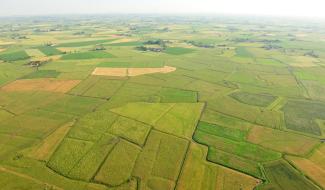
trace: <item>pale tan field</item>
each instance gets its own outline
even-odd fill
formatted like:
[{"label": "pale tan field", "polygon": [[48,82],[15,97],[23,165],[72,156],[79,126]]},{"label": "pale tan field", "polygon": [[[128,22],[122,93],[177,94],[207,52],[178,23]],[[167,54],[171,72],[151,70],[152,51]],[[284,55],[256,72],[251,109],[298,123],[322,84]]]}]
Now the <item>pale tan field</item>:
[{"label": "pale tan field", "polygon": [[97,68],[93,71],[92,75],[108,76],[112,76],[123,77],[127,76],[127,68]]},{"label": "pale tan field", "polygon": [[174,67],[165,66],[162,68],[97,68],[93,71],[92,75],[111,76],[123,77],[130,76],[138,76],[147,74],[160,73],[167,73],[175,71],[177,69]]},{"label": "pale tan field", "polygon": [[52,92],[65,93],[80,83],[80,80],[65,80],[45,79],[24,79],[20,80],[17,80],[4,86],[0,89],[1,90],[9,92],[22,91],[47,91]]},{"label": "pale tan field", "polygon": [[138,41],[136,39],[124,38],[123,39],[119,39],[112,42],[110,44],[122,43],[129,42]]},{"label": "pale tan field", "polygon": [[10,45],[15,43],[16,42],[4,41],[0,40],[0,45]]},{"label": "pale tan field", "polygon": [[298,67],[303,67],[301,68],[308,67],[314,67],[318,65],[316,63],[320,62],[319,61],[318,59],[310,57],[302,56],[295,56],[294,58],[294,62],[290,63],[291,66]]},{"label": "pale tan field", "polygon": [[0,52],[5,51],[5,49],[1,49],[0,47]]},{"label": "pale tan field", "polygon": [[128,71],[128,76],[136,76],[148,74],[157,73],[167,73],[175,71],[176,69],[175,67],[165,66],[162,68],[129,68]]}]

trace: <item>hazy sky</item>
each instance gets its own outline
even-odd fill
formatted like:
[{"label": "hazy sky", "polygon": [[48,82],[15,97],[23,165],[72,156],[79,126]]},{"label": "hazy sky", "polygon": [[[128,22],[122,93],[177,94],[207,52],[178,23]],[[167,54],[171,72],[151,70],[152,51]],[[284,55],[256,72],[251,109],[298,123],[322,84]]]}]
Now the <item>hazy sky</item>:
[{"label": "hazy sky", "polygon": [[315,17],[321,17],[325,18],[325,0],[0,0],[0,16],[23,15],[63,14],[96,13],[190,13],[213,14],[222,14],[226,13],[235,14],[256,14],[267,15],[290,16]]}]

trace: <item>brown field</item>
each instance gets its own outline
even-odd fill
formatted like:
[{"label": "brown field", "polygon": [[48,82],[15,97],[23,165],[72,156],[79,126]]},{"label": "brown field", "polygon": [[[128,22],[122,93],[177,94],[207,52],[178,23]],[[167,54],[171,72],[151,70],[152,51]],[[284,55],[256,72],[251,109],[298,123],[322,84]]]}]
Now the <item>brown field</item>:
[{"label": "brown field", "polygon": [[299,169],[306,175],[315,181],[317,181],[322,188],[325,188],[325,169],[323,168],[322,168],[315,163],[308,159],[297,157],[289,156],[285,157],[289,160]]},{"label": "brown field", "polygon": [[1,49],[0,47],[0,52],[4,51],[6,49]]},{"label": "brown field", "polygon": [[301,135],[291,133],[258,126],[256,126],[251,129],[247,138],[248,141],[262,146],[268,148],[278,151],[295,155],[304,155],[311,151],[313,147],[315,147],[318,143],[319,145],[319,140],[309,137]]},{"label": "brown field", "polygon": [[121,77],[132,76],[138,76],[147,74],[160,73],[167,73],[175,71],[177,69],[174,67],[165,66],[162,68],[97,68],[93,71],[92,75],[111,76]]},{"label": "brown field", "polygon": [[22,80],[17,80],[2,87],[0,90],[8,92],[23,91],[47,91],[52,92],[65,93],[80,83],[80,80],[65,80],[45,79],[24,79]]}]

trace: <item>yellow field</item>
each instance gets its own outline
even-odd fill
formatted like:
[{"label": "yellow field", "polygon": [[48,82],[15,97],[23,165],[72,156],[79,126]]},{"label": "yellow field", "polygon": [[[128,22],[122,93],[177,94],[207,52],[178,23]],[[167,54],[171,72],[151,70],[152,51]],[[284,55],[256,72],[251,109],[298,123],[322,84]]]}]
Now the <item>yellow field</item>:
[{"label": "yellow field", "polygon": [[47,91],[52,92],[65,93],[67,92],[81,82],[79,81],[81,80],[65,80],[45,79],[25,79],[21,80],[17,80],[4,86],[0,89],[1,90],[8,92],[27,91]]}]

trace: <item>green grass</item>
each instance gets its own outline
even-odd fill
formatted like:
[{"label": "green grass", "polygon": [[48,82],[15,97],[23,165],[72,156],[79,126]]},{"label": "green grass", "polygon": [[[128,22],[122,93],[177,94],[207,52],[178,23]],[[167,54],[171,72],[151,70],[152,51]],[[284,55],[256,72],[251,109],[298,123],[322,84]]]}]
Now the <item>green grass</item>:
[{"label": "green grass", "polygon": [[186,54],[193,53],[195,50],[187,48],[177,47],[168,47],[170,48],[166,48],[166,50],[164,52],[171,55],[182,55]]},{"label": "green grass", "polygon": [[62,59],[65,60],[74,60],[91,59],[98,59],[111,58],[115,57],[111,54],[106,52],[98,51],[92,51],[88,52],[84,52],[68,54],[62,56]]},{"label": "green grass", "polygon": [[22,60],[28,59],[29,57],[29,55],[24,51],[17,51],[15,52],[0,54],[0,60],[2,60],[8,62]]}]

